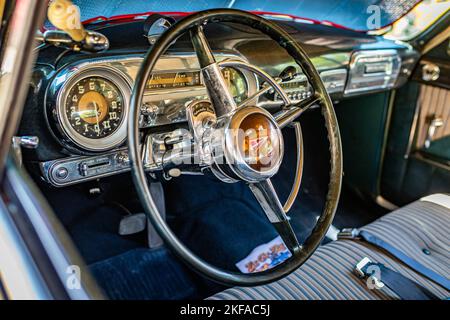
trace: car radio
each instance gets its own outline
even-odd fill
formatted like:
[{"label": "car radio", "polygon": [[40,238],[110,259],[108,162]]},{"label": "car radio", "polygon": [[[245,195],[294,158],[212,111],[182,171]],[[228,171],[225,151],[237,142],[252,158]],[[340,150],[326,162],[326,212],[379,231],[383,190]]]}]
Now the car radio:
[{"label": "car radio", "polygon": [[[312,95],[312,90],[310,85],[305,75],[301,74],[296,74],[291,80],[285,81],[280,83],[281,88],[283,89],[291,101],[299,101],[304,99]],[[279,94],[274,92],[274,90],[270,90],[269,93],[274,94],[274,101],[283,101]]]}]

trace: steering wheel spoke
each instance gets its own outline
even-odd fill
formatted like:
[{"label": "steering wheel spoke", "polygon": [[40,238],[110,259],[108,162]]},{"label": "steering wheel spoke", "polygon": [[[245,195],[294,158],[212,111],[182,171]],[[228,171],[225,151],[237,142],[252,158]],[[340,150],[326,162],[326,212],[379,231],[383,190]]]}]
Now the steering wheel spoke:
[{"label": "steering wheel spoke", "polygon": [[[272,89],[272,86],[268,85],[266,85],[255,93],[240,103],[238,107],[239,108],[246,106],[252,103],[261,96],[263,95]],[[281,80],[280,80],[276,82],[281,84]]]},{"label": "steering wheel spoke", "polygon": [[295,255],[301,250],[301,247],[286,214],[270,179],[268,179],[261,182],[249,184],[249,186],[266,215],[269,220],[275,228],[292,254]]},{"label": "steering wheel spoke", "polygon": [[278,124],[280,128],[283,128],[290,124],[298,118],[303,113],[314,105],[321,104],[322,102],[322,97],[317,96],[313,94],[312,96],[290,107],[283,109],[274,115],[274,117]]},{"label": "steering wheel spoke", "polygon": [[204,68],[212,64],[216,63],[216,61],[208,42],[204,33],[202,26],[196,26],[190,30],[191,41],[198,58],[199,62],[201,68]]},{"label": "steering wheel spoke", "polygon": [[190,30],[191,41],[197,56],[208,94],[217,116],[218,117],[228,114],[237,108],[235,101],[227,85],[221,70],[215,59],[211,49],[201,26],[196,26]]}]

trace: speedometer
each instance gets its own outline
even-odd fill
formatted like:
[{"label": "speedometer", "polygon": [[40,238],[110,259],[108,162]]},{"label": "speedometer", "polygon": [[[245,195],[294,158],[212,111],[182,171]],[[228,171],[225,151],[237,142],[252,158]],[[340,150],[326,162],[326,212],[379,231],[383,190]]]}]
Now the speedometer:
[{"label": "speedometer", "polygon": [[57,112],[59,128],[67,139],[78,147],[88,151],[104,151],[120,145],[126,138],[126,118],[127,118],[130,89],[126,80],[114,72],[105,69],[103,70],[91,70],[88,72],[81,72],[69,80],[59,95],[57,105]]},{"label": "speedometer", "polygon": [[92,139],[100,139],[108,136],[117,130],[123,120],[123,97],[117,87],[110,81],[100,77],[89,77],[79,81],[73,85],[68,94],[66,100],[66,113],[70,126],[78,133],[84,137]]}]

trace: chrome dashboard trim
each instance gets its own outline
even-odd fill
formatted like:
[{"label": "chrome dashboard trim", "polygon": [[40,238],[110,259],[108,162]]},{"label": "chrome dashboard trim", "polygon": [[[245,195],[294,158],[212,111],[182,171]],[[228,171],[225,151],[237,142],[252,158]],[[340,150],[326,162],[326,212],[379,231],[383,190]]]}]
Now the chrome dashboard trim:
[{"label": "chrome dashboard trim", "polygon": [[[380,50],[366,50],[356,51],[352,56],[349,65],[349,69],[348,78],[344,93],[344,96],[348,96],[393,88],[395,85],[401,69],[401,59],[397,50],[393,49],[384,49]],[[381,67],[386,64],[384,72],[382,69],[376,69]],[[369,71],[370,68],[374,68],[374,70]]]},{"label": "chrome dashboard trim", "polygon": [[[73,154],[79,155],[39,163],[44,180],[55,186],[60,187],[101,178],[129,171],[129,165],[116,160],[120,155],[126,153],[126,149],[122,147],[122,139],[109,149],[101,152],[90,152],[91,150],[82,150],[65,136],[64,130],[61,134],[61,124],[57,121],[49,124],[57,140]],[[111,74],[116,85],[115,77],[119,77],[127,86],[127,100],[143,58],[143,54],[128,54],[121,56],[115,56],[90,59],[67,65],[59,71],[47,90],[45,99],[46,103],[47,121],[51,122],[55,119],[54,114],[60,104],[61,98],[70,86],[71,80],[96,71],[110,80],[109,75]],[[183,87],[172,89],[155,88],[146,92],[144,98],[144,104],[150,104],[161,101],[168,102],[164,110],[163,116],[157,116],[150,121],[141,123],[141,127],[145,128],[172,123],[186,122],[186,107],[194,100],[200,100],[207,99],[206,87],[201,86]],[[155,68],[154,73],[171,72],[185,72],[200,71],[198,61],[194,53],[173,53],[162,56]],[[241,67],[248,64],[246,58],[233,52],[215,52],[220,67],[233,67],[239,70],[244,76],[247,83],[249,97],[256,93],[260,88],[258,76],[251,70]],[[326,89],[334,93],[343,93],[345,80],[348,75],[347,70],[342,68],[322,70],[321,74],[325,80],[336,81],[336,85]],[[106,157],[110,158],[110,166],[102,168],[86,176],[80,175],[80,166],[83,161],[94,161]],[[60,180],[54,176],[56,170],[62,166],[66,166],[71,176]],[[280,101],[260,101],[259,106],[268,107],[275,105],[282,105],[284,99]],[[308,92],[303,93],[305,94],[290,100],[297,101],[308,97]],[[178,106],[169,103],[177,99],[184,102]],[[124,106],[128,117],[128,99]],[[201,75],[201,83],[205,82]],[[144,117],[143,111],[140,117]],[[60,97],[58,101],[55,97]],[[303,76],[300,72],[299,77]]]},{"label": "chrome dashboard trim", "polygon": [[337,69],[326,70],[321,72],[320,71],[320,75],[327,91],[329,94],[338,93],[344,92],[348,76],[348,69],[341,68]]},{"label": "chrome dashboard trim", "polygon": [[[113,151],[107,152],[103,154],[95,156],[76,156],[38,163],[44,180],[52,185],[56,187],[62,187],[106,177],[117,174],[126,172],[131,169],[127,160],[127,148],[122,148]],[[83,176],[81,167],[84,161],[95,161],[102,158],[107,159],[111,162],[106,166],[97,168],[97,172],[93,172],[88,175]],[[67,175],[63,177],[58,177],[58,170],[62,169],[66,170]]]}]

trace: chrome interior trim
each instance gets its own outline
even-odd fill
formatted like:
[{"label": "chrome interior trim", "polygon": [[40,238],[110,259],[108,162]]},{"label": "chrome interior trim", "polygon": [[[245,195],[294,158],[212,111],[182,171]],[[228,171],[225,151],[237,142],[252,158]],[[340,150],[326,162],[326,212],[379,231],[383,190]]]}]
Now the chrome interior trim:
[{"label": "chrome interior trim", "polygon": [[329,94],[336,93],[344,92],[345,87],[348,75],[348,73],[347,69],[330,69],[332,70],[328,70],[320,72],[320,74],[321,78],[324,83],[326,89]]},{"label": "chrome interior trim", "polygon": [[408,138],[408,141],[405,153],[403,157],[405,158],[403,159],[408,159],[412,151],[417,127],[419,118],[419,113],[421,104],[421,100],[423,99],[422,95],[421,95],[416,103],[413,120],[410,130]]},{"label": "chrome interior trim", "polygon": [[[211,139],[211,150],[213,157],[216,166],[230,169],[233,174],[243,181],[252,182],[258,182],[269,178],[277,173],[282,162],[284,153],[284,143],[282,133],[275,120],[267,110],[257,107],[245,107],[237,110],[233,115],[225,119],[219,118],[218,124],[212,132]],[[266,118],[272,124],[275,131],[276,141],[271,140],[274,145],[274,149],[277,149],[275,163],[271,163],[270,167],[265,169],[256,170],[249,165],[244,158],[241,152],[241,147],[237,145],[239,130],[243,121],[249,116],[256,114],[260,114]],[[226,158],[226,163],[223,163],[223,158]]]},{"label": "chrome interior trim", "polygon": [[[42,175],[44,180],[56,187],[60,187],[88,181],[105,177],[129,171],[130,169],[127,150],[126,148],[109,152],[101,155],[93,156],[78,156],[43,162],[39,164]],[[92,165],[92,169],[88,168],[91,163]]]},{"label": "chrome interior trim", "polygon": [[[90,274],[89,270],[75,248],[71,240],[48,204],[39,191],[34,183],[24,170],[20,168],[12,160],[6,172],[11,187],[15,195],[22,205],[26,209],[25,213],[38,237],[40,242],[45,249],[49,259],[55,271],[57,276],[66,290],[66,294],[72,299],[79,300],[98,299],[102,299],[103,296]],[[78,285],[73,287],[68,286],[70,277],[73,276],[73,267],[79,267],[80,274]]]},{"label": "chrome interior trim", "polygon": [[[224,67],[232,67],[249,71],[256,75],[258,75],[268,82],[273,88],[280,96],[283,101],[285,106],[289,106],[291,103],[290,99],[281,87],[279,83],[272,78],[271,76],[261,69],[248,63],[240,61],[234,60],[224,60],[226,61],[219,62],[219,66]],[[248,95],[251,96],[251,94]]]},{"label": "chrome interior trim", "polygon": [[236,103],[228,88],[219,66],[216,62],[201,69],[202,74],[204,79],[205,79],[204,84],[207,89],[209,97],[217,115],[219,117],[230,113],[237,108]]},{"label": "chrome interior trim", "polygon": [[349,66],[350,71],[349,72],[347,84],[344,93],[345,96],[349,96],[355,94],[387,89],[394,87],[400,71],[401,65],[401,59],[397,51],[393,49],[387,49],[385,50],[364,50],[355,52],[351,58]]},{"label": "chrome interior trim", "polygon": [[411,156],[418,160],[429,164],[432,166],[437,167],[446,171],[450,173],[450,161],[444,162],[437,161],[433,159],[426,157],[422,152],[418,151],[412,153]]},{"label": "chrome interior trim", "polygon": [[51,295],[44,283],[34,262],[13,222],[8,214],[8,210],[3,200],[0,200],[0,281],[1,281],[8,299],[17,300],[46,300],[51,299]]},{"label": "chrome interior trim", "polygon": [[379,195],[375,198],[375,202],[381,207],[391,211],[396,210],[399,208],[398,206],[385,199],[385,198],[380,195]]}]

